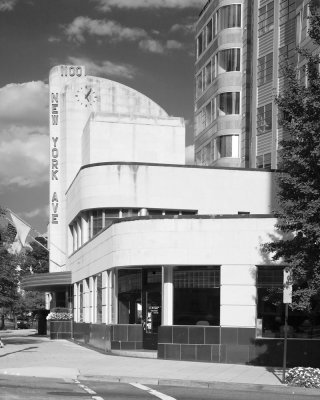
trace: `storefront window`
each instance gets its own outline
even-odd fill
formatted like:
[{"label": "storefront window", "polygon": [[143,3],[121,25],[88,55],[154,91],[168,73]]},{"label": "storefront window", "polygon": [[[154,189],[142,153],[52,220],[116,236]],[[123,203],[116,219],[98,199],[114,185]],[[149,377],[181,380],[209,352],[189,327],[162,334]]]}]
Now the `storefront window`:
[{"label": "storefront window", "polygon": [[141,298],[142,280],[142,275],[141,270],[134,269],[126,270],[123,269],[118,271],[118,318],[119,324],[140,324],[142,319],[142,302]]},{"label": "storefront window", "polygon": [[[262,329],[261,336],[266,337],[284,337],[284,320],[285,308],[283,302],[283,269],[279,267],[267,266],[259,266],[257,277],[257,295],[258,299],[257,312],[257,325]],[[310,312],[298,310],[293,310],[289,305],[288,322],[288,337],[297,338],[303,338],[320,339],[320,311],[316,309]]]},{"label": "storefront window", "polygon": [[173,284],[174,282],[174,325],[207,325],[220,326],[220,267],[210,266],[212,267],[176,267],[174,270]]},{"label": "storefront window", "polygon": [[79,318],[79,322],[83,322],[83,284],[82,282],[78,284],[78,294],[79,298],[78,299],[79,303],[78,304]]},{"label": "storefront window", "polygon": [[224,29],[237,27],[241,27],[241,5],[239,4],[233,4],[221,7],[218,11],[218,30],[220,31]]},{"label": "storefront window", "polygon": [[97,299],[97,303],[96,308],[97,306],[96,315],[96,322],[98,323],[102,323],[102,274],[98,274],[96,277],[96,289],[97,295],[96,293]]}]

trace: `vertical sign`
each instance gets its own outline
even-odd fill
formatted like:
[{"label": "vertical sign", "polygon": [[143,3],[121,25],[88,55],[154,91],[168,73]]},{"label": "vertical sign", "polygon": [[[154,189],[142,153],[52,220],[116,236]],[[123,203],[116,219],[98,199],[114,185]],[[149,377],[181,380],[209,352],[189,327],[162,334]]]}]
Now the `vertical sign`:
[{"label": "vertical sign", "polygon": [[287,266],[283,271],[283,283],[284,287],[283,288],[283,303],[287,304],[291,304],[292,302],[292,278],[290,270]]},{"label": "vertical sign", "polygon": [[50,118],[51,128],[51,136],[50,140],[51,154],[50,153],[51,161],[51,187],[53,188],[52,192],[51,201],[51,224],[59,224],[59,201],[57,191],[55,190],[55,186],[54,182],[59,180],[59,136],[54,133],[59,133],[54,128],[59,126],[59,122],[60,117],[59,112],[60,107],[59,98],[59,92],[50,92],[50,98],[51,114]]}]

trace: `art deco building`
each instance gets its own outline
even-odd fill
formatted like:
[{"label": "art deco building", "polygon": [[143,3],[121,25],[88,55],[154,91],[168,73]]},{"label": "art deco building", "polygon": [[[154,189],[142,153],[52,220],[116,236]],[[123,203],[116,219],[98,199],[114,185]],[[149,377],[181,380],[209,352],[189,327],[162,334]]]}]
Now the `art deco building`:
[{"label": "art deco building", "polygon": [[278,156],[279,144],[284,136],[283,129],[278,125],[277,110],[274,99],[283,85],[282,69],[283,63],[287,60],[297,65],[301,71],[301,79],[304,80],[303,61],[297,57],[296,46],[310,47],[310,39],[308,33],[309,0],[209,0],[201,12],[196,25],[195,104],[195,154],[196,164],[234,167],[267,168],[276,168],[278,164]]},{"label": "art deco building", "polygon": [[[276,188],[274,172],[252,169],[197,166],[185,164],[185,137],[184,120],[169,116],[164,109],[142,94],[117,82],[87,75],[83,66],[62,66],[52,68],[50,75],[50,237],[50,274],[30,275],[23,283],[24,290],[38,289],[51,292],[51,310],[61,307],[71,308],[73,316],[72,327],[69,332],[59,330],[50,322],[52,338],[73,338],[105,351],[121,354],[128,351],[152,350],[155,357],[169,359],[273,365],[281,364],[281,352],[272,350],[282,345],[283,307],[264,300],[268,288],[283,288],[282,266],[262,251],[262,244],[277,236],[272,210],[276,209],[275,196]],[[318,342],[302,338],[301,326],[306,316],[296,312],[288,316],[299,342],[298,350],[291,352],[290,362],[310,365],[318,360],[314,347]],[[238,90],[230,87],[232,104],[236,107]],[[239,117],[226,114],[226,121],[232,125]],[[320,319],[314,319],[312,328],[319,329]]]}]

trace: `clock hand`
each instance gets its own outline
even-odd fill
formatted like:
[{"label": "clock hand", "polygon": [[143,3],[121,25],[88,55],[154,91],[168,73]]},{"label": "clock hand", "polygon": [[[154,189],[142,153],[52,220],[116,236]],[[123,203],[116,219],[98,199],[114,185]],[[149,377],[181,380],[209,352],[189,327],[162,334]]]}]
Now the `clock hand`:
[{"label": "clock hand", "polygon": [[92,92],[92,88],[90,88],[90,89],[86,95],[85,94],[85,98],[88,102],[89,101],[89,97],[91,92]]}]

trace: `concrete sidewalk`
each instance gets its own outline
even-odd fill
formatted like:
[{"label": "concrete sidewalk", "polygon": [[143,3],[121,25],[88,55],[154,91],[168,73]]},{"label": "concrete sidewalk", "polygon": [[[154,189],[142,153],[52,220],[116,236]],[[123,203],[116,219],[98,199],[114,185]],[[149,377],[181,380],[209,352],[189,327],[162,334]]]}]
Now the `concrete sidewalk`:
[{"label": "concrete sidewalk", "polygon": [[280,382],[282,371],[278,369],[241,365],[162,360],[155,359],[127,357],[105,354],[87,348],[66,340],[53,341],[45,337],[36,335],[33,330],[22,330],[20,331],[2,331],[0,334],[5,344],[4,348],[0,349],[0,374],[69,379],[87,379],[120,382],[138,382],[146,384],[209,387],[236,384],[238,389],[242,387],[247,389],[251,385],[259,385],[260,390],[283,391],[289,391],[297,393],[297,389],[306,393],[320,394],[320,390],[308,389],[290,388]]}]

